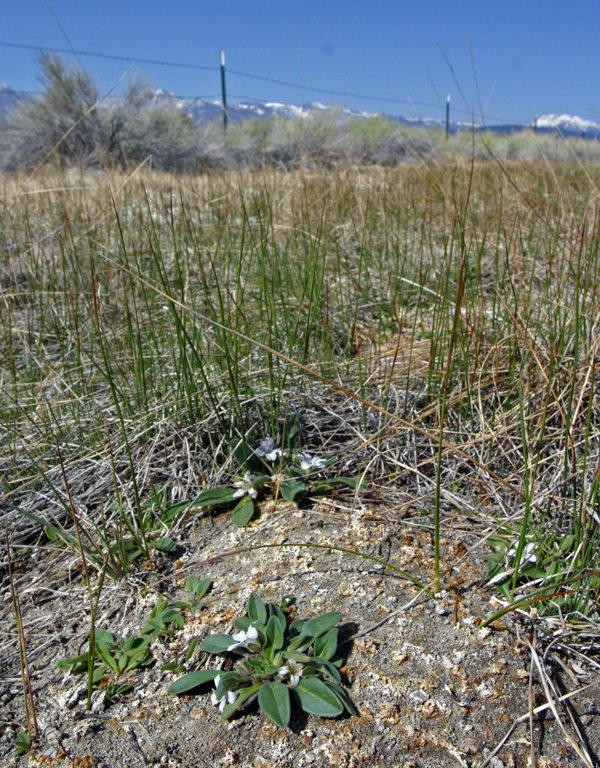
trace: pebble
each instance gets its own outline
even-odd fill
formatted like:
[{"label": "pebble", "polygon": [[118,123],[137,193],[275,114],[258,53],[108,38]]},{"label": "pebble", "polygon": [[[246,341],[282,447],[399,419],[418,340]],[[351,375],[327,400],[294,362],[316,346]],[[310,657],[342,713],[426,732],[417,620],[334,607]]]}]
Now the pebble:
[{"label": "pebble", "polygon": [[443,604],[439,603],[435,605],[435,610],[436,614],[440,616],[444,616],[448,615],[449,611],[448,610]]},{"label": "pebble", "polygon": [[422,690],[417,690],[410,693],[410,698],[411,698],[421,704],[422,704],[429,699],[429,695]]},{"label": "pebble", "polygon": [[106,691],[100,691],[93,702],[92,707],[92,713],[98,714],[104,711],[105,707]]}]

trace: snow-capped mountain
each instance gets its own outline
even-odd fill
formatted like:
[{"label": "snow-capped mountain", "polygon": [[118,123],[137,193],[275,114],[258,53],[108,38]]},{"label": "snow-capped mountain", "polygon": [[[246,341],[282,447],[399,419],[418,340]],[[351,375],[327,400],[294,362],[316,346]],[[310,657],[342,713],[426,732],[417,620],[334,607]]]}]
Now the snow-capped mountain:
[{"label": "snow-capped mountain", "polygon": [[537,124],[538,130],[543,129],[559,129],[564,133],[587,135],[600,136],[600,124],[591,120],[587,120],[576,116],[572,116],[565,114],[550,114],[537,117]]},{"label": "snow-capped mountain", "polygon": [[[247,101],[228,105],[228,117],[231,124],[254,118],[265,119],[275,114],[286,119],[298,117],[308,117],[335,109],[341,118],[346,117],[366,118],[377,114],[372,112],[328,107],[319,102],[315,102],[301,106],[276,102]],[[565,135],[592,138],[600,138],[600,123],[565,114],[549,114],[537,117],[537,131],[542,132],[550,132],[558,129]],[[174,94],[159,89],[154,96],[154,103],[172,103],[183,109],[196,123],[222,118],[222,106],[220,100],[194,99],[181,99]],[[435,125],[445,129],[444,119],[426,118],[406,118],[399,116],[387,116],[392,120],[407,126],[429,128]],[[534,128],[535,120],[527,123],[506,125],[486,125],[485,130],[490,130],[496,133],[508,133]],[[450,131],[472,130],[473,124],[469,121],[450,121]],[[483,126],[476,123],[475,130],[479,131],[484,130]]]},{"label": "snow-capped mountain", "polygon": [[[300,117],[309,117],[334,110],[341,120],[345,117],[367,118],[377,113],[330,107],[316,101],[302,106],[277,102],[246,101],[228,104],[228,116],[230,124],[252,119],[266,119],[274,115],[289,119]],[[222,119],[222,107],[220,99],[185,99],[163,89],[158,89],[154,91],[151,103],[155,105],[171,104],[181,109],[198,123]],[[548,114],[537,117],[537,131],[542,132],[552,132],[558,129],[566,136],[579,136],[587,138],[600,138],[600,123],[565,114]],[[32,98],[29,94],[18,92],[5,84],[0,86],[0,117],[4,116],[22,100]],[[445,123],[444,119],[392,116],[387,116],[392,120],[405,126],[428,128],[435,126],[445,130]],[[502,134],[535,128],[535,121],[520,124],[486,125],[485,129]],[[473,124],[469,121],[451,121],[449,128],[452,133],[463,130],[472,130]],[[484,130],[482,125],[475,124],[475,131]]]},{"label": "snow-capped mountain", "polygon": [[[245,101],[245,102],[228,104],[228,118],[230,123],[235,123],[254,118],[263,119],[276,115],[288,119],[299,117],[308,117],[316,113],[328,111],[330,108],[320,103],[316,102],[301,106],[276,102]],[[183,99],[172,93],[159,89],[154,92],[153,103],[157,105],[166,104],[172,104],[178,106],[196,122],[204,122],[222,118],[223,113],[221,100],[215,99]],[[371,113],[353,111],[345,109],[339,112],[352,116],[367,116]]]}]

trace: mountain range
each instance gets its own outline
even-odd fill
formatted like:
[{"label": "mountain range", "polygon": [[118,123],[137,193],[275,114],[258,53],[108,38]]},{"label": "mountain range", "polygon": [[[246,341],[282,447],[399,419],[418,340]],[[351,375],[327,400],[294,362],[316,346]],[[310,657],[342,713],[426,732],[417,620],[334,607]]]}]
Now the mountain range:
[{"label": "mountain range", "polygon": [[[228,117],[231,124],[251,119],[266,119],[273,115],[282,116],[285,120],[301,116],[308,117],[327,112],[333,109],[342,116],[361,118],[371,117],[376,113],[331,107],[316,102],[301,106],[276,102],[245,101],[228,105]],[[475,125],[476,131],[489,130],[495,133],[504,134],[535,128],[540,132],[551,132],[558,131],[567,136],[600,139],[600,123],[567,114],[548,114],[540,116],[534,121],[524,123]],[[181,109],[197,123],[221,119],[223,113],[221,100],[199,98],[185,99],[162,89],[156,89],[153,94],[152,103],[158,105],[171,104]],[[5,84],[0,86],[0,117],[4,116],[21,101],[32,98],[30,94],[17,91]],[[436,125],[444,130],[446,121],[431,118],[387,116],[390,120],[407,126],[428,128]],[[473,124],[469,121],[451,121],[448,128],[452,133],[462,130],[472,130]]]}]

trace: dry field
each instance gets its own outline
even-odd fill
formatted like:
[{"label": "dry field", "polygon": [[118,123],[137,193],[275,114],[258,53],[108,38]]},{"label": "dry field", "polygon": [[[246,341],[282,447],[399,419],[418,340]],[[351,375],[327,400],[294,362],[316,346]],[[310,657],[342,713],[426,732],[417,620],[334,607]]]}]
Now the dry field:
[{"label": "dry field", "polygon": [[[413,161],[392,169],[354,167],[284,171],[222,171],[191,177],[152,173],[144,165],[125,174],[66,172],[0,178],[0,507],[6,522],[6,541],[0,561],[0,763],[13,765],[17,734],[38,735],[20,763],[34,766],[359,766],[556,766],[600,764],[600,575],[600,328],[600,166],[590,163],[463,161]],[[327,720],[295,710],[288,729],[278,730],[254,704],[225,723],[210,702],[208,686],[180,697],[166,691],[182,673],[216,664],[193,639],[231,631],[253,591],[276,603],[291,593],[297,618],[340,609],[341,680],[358,714]],[[202,610],[180,605],[182,620],[160,625],[139,662],[98,673],[87,710],[87,674],[56,663],[87,651],[91,625],[121,641],[141,635],[158,600],[189,602],[188,575],[213,581]],[[329,460],[301,479],[302,491],[287,499],[283,462],[262,460],[263,481],[247,526],[236,526],[231,503],[200,505],[200,493],[239,481],[268,440],[286,449],[293,425],[296,450]]]}]

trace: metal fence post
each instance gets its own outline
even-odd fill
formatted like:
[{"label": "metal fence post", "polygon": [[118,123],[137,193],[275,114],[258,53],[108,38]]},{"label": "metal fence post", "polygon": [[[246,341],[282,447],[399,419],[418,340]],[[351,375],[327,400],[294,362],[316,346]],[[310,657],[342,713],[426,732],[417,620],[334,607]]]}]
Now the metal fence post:
[{"label": "metal fence post", "polygon": [[227,129],[228,121],[227,103],[226,94],[225,64],[225,55],[223,50],[220,54],[221,82],[222,88],[223,121],[224,129]]}]

